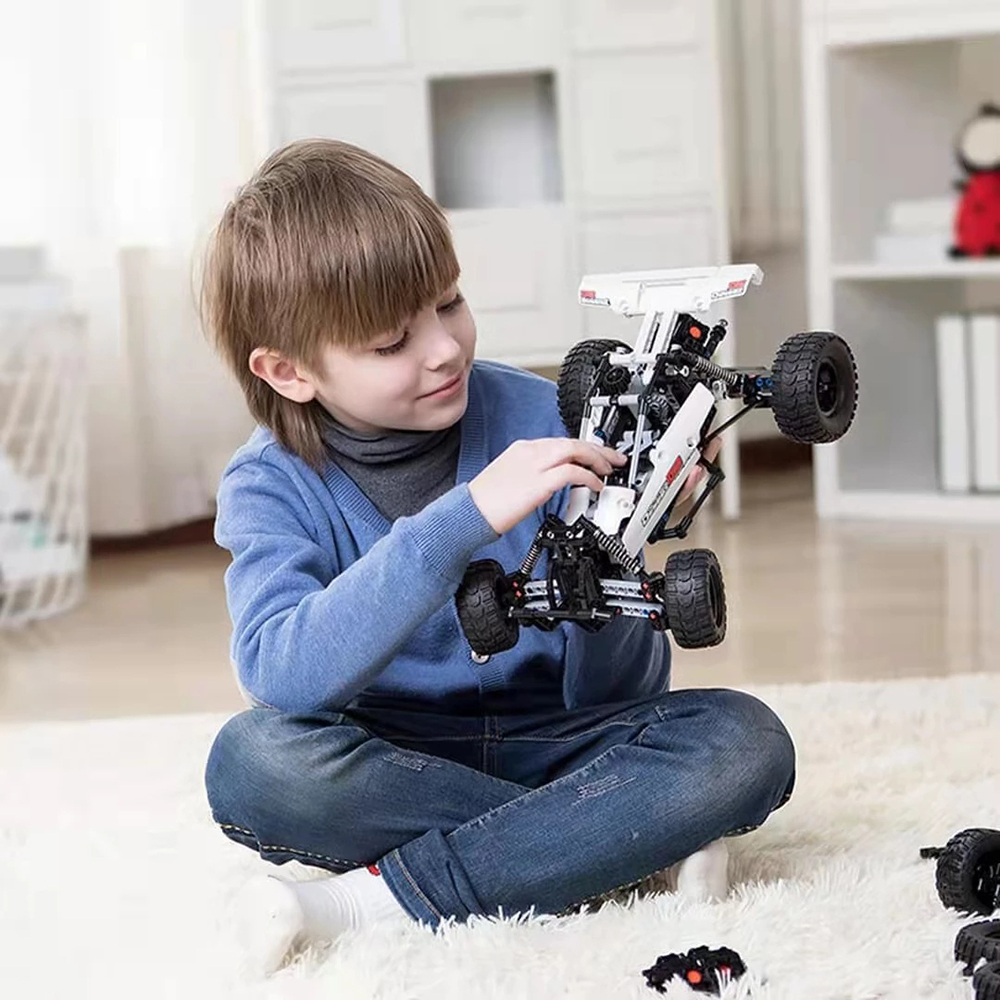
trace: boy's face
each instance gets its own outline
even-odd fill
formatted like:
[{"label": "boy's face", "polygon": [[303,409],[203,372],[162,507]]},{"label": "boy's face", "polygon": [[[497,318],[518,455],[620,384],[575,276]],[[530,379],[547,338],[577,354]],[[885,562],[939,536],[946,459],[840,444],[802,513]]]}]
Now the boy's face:
[{"label": "boy's face", "polygon": [[251,357],[251,369],[284,395],[302,403],[315,398],[342,424],[365,433],[387,429],[438,430],[451,426],[463,416],[468,402],[468,378],[474,356],[476,333],[473,317],[456,284],[395,330],[378,335],[367,346],[351,349],[331,345],[325,349],[319,374],[283,363],[294,371],[294,377],[275,360],[258,357],[258,350]]}]

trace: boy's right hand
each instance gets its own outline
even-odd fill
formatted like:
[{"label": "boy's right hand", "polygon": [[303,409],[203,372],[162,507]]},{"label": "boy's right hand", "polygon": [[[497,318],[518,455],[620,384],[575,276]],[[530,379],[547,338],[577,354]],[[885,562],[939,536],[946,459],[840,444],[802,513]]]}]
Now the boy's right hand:
[{"label": "boy's right hand", "polygon": [[497,534],[501,535],[542,505],[553,495],[567,485],[586,486],[599,493],[604,484],[601,478],[624,464],[628,458],[613,449],[572,438],[544,438],[516,441],[469,482],[469,491],[478,508]]}]

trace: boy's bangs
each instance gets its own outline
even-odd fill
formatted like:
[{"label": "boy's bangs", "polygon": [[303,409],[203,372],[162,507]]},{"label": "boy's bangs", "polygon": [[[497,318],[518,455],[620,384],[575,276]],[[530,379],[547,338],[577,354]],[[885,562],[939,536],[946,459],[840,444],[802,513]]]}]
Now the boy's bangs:
[{"label": "boy's bangs", "polygon": [[335,341],[348,348],[362,347],[378,336],[395,330],[408,318],[438,299],[458,279],[459,267],[446,221],[433,204],[413,206],[386,201],[375,206],[366,226],[357,226],[350,235],[340,237],[340,253],[328,259],[332,265],[325,284],[329,295],[329,315]]}]

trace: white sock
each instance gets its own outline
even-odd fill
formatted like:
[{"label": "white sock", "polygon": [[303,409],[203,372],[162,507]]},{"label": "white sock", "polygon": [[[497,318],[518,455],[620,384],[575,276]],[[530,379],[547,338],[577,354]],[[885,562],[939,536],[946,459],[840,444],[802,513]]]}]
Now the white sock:
[{"label": "white sock", "polygon": [[240,891],[236,911],[248,965],[255,972],[268,974],[280,968],[291,955],[312,944],[332,941],[345,931],[361,929],[383,920],[411,919],[392,894],[381,875],[376,875],[364,867],[341,875],[301,882],[287,882],[272,876],[257,876],[246,883]]},{"label": "white sock", "polygon": [[409,916],[394,896],[381,875],[376,875],[367,868],[358,868],[341,875],[323,879],[294,883],[293,888],[304,916],[304,930],[312,940],[332,940],[346,930],[356,930],[384,920]]},{"label": "white sock", "polygon": [[675,865],[677,889],[678,893],[694,901],[701,902],[726,899],[729,890],[728,873],[728,847],[723,839],[718,839]]}]

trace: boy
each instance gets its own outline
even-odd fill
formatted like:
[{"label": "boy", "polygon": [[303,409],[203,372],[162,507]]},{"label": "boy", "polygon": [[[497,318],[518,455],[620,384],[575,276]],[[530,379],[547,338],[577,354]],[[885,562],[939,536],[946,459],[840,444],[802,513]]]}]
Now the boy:
[{"label": "boy", "polygon": [[397,916],[426,921],[529,910],[556,913],[688,858],[678,879],[703,897],[726,894],[726,852],[721,837],[754,829],[792,794],[795,749],[777,716],[748,694],[722,690],[669,691],[668,639],[643,620],[619,617],[594,634],[567,623],[548,632],[525,628],[515,648],[486,660],[474,657],[460,630],[453,596],[471,559],[494,558],[507,568],[519,564],[545,514],[563,511],[572,484],[598,489],[622,455],[566,436],[551,381],[515,368],[474,359],[475,324],[457,285],[459,270],[443,213],[408,176],[360,148],[314,139],[275,152],[226,209],[209,249],[203,287],[206,324],[235,373],[260,427],[229,464],[219,490],[216,538],[234,557],[225,579],[233,624],[232,655],[242,691],[253,707],[227,722],[212,747],[205,778],[213,816],[226,835],[278,864],[294,859],[340,874],[307,883],[262,878],[248,886],[244,909],[268,935],[255,945],[264,967],[275,968],[295,946]]}]

